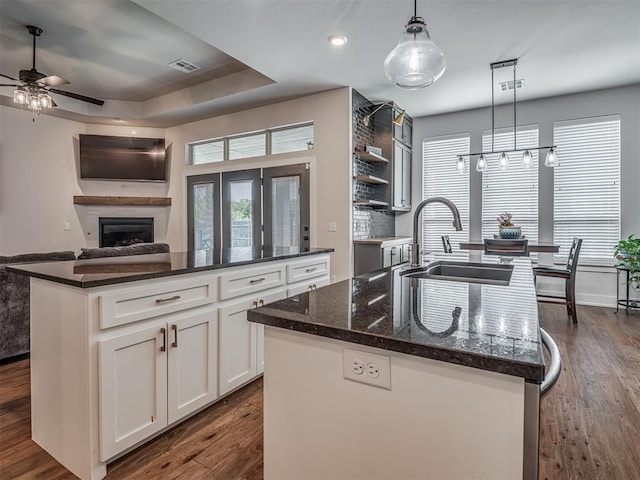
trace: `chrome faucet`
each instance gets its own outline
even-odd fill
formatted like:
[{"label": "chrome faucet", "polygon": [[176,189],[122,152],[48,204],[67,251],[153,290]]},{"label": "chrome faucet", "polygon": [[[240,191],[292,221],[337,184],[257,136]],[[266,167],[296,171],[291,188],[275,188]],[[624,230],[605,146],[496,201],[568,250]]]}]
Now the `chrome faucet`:
[{"label": "chrome faucet", "polygon": [[416,208],[413,221],[413,229],[412,258],[411,266],[416,267],[421,266],[420,257],[420,251],[418,240],[418,229],[419,227],[418,222],[421,211],[428,203],[441,203],[449,207],[453,215],[453,225],[457,232],[462,230],[462,226],[458,209],[453,202],[443,197],[429,197],[421,202]]}]

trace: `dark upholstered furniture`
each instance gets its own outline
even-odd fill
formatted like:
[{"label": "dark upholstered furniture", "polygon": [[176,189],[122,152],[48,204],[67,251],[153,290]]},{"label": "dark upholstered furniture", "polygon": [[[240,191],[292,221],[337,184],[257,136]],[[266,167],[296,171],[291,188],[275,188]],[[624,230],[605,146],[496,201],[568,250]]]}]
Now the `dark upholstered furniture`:
[{"label": "dark upholstered furniture", "polygon": [[577,325],[577,315],[575,297],[575,284],[578,260],[582,242],[582,239],[574,238],[572,244],[569,254],[566,266],[565,268],[559,268],[540,266],[533,268],[535,278],[542,276],[560,278],[565,280],[565,296],[544,295],[538,294],[537,296],[538,302],[545,303],[560,303],[566,305],[568,315],[572,320],[574,325]]},{"label": "dark upholstered furniture", "polygon": [[528,239],[484,239],[484,254],[487,255],[521,256],[529,256],[528,243]]},{"label": "dark upholstered furniture", "polygon": [[24,254],[12,256],[0,256],[0,361],[29,352],[30,346],[29,328],[30,314],[30,277],[12,273],[6,271],[5,266],[11,264],[75,260],[75,254],[71,251],[60,251],[62,252],[38,253]]},{"label": "dark upholstered furniture", "polygon": [[78,260],[107,257],[114,257],[136,255],[146,254],[165,253],[171,252],[168,244],[162,243],[138,243],[128,246],[93,248],[82,248],[82,253],[78,256]]}]

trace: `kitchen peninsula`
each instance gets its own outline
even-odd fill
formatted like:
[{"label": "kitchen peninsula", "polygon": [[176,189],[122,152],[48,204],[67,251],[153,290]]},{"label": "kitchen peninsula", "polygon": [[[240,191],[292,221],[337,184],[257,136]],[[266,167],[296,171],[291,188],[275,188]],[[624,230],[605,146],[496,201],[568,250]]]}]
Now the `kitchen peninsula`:
[{"label": "kitchen peninsula", "polygon": [[[411,278],[410,268],[387,268],[249,311],[248,320],[265,325],[265,478],[337,478],[506,479],[537,479],[540,383],[544,380],[545,372],[533,275],[529,258],[507,259],[501,270],[511,272],[508,282],[449,281],[433,278]],[[439,254],[431,260],[468,262],[470,258]],[[500,257],[477,257],[482,263],[499,264]]]},{"label": "kitchen peninsula", "polygon": [[329,284],[330,249],[312,249],[308,251],[275,247],[266,249],[236,248],[116,257],[49,263],[14,265],[7,270],[31,276],[31,403],[33,440],[82,480],[97,480],[105,476],[107,463],[259,376],[263,370],[263,327],[246,321],[246,310]]}]

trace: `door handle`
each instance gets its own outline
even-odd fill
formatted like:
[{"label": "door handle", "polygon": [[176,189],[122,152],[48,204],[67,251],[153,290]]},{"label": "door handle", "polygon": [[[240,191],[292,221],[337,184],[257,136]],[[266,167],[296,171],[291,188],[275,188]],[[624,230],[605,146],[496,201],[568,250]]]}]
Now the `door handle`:
[{"label": "door handle", "polygon": [[174,348],[177,348],[178,346],[178,332],[177,325],[173,324],[170,326],[174,333],[174,341],[171,346]]},{"label": "door handle", "polygon": [[162,352],[166,351],[166,329],[164,328],[160,328],[163,340],[163,342],[160,348],[161,353]]}]

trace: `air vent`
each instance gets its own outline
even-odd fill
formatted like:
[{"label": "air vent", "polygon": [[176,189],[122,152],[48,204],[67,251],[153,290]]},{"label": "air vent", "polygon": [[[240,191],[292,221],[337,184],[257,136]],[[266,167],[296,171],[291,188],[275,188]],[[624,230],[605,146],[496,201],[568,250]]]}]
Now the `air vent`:
[{"label": "air vent", "polygon": [[[514,81],[512,79],[511,81],[503,82],[499,84],[501,89],[501,91],[513,90]],[[514,82],[516,83],[516,88],[520,89],[524,87],[524,79],[518,79]]]},{"label": "air vent", "polygon": [[169,66],[185,73],[190,73],[198,70],[202,68],[188,61],[181,59],[175,61],[168,64]]}]

